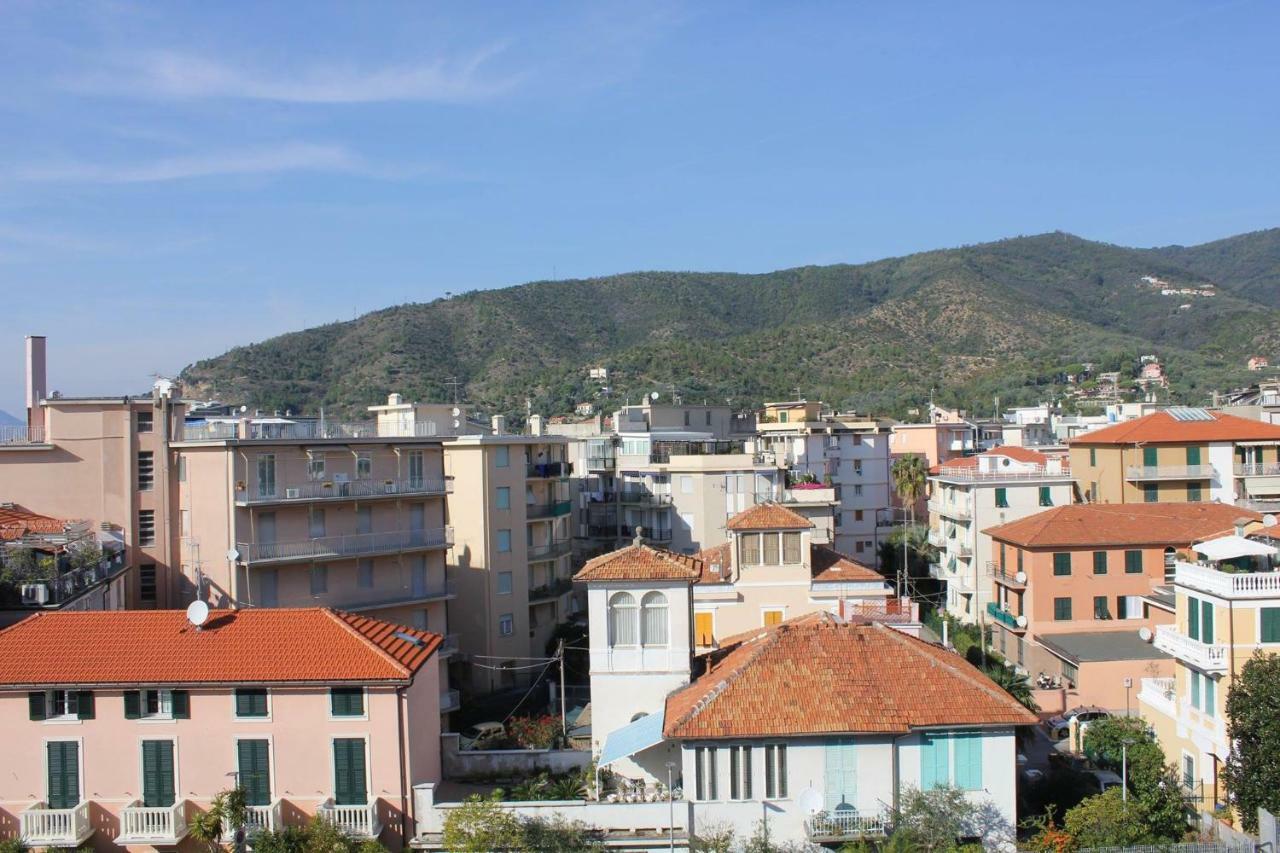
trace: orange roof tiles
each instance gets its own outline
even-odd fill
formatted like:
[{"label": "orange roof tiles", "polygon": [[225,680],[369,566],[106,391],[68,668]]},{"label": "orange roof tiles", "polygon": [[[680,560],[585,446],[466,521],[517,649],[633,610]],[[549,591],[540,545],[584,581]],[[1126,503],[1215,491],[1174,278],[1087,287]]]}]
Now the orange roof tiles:
[{"label": "orange roof tiles", "polygon": [[189,623],[183,611],[151,611],[41,612],[0,631],[0,685],[175,685],[271,683],[408,683],[443,641],[438,635],[327,608],[214,610],[200,631]]},{"label": "orange roof tiles", "polygon": [[634,544],[610,553],[593,558],[574,576],[575,581],[647,580],[696,580],[702,573],[702,564],[697,558],[651,547],[645,544]]},{"label": "orange roof tiles", "polygon": [[1231,505],[1215,503],[1136,503],[1132,504],[1079,504],[1056,507],[1015,521],[989,528],[983,531],[994,539],[1029,548],[1112,546],[1172,546],[1187,545],[1215,535],[1231,531],[1239,518],[1260,523],[1262,517],[1259,513]]},{"label": "orange roof tiles", "polygon": [[811,563],[812,581],[817,583],[838,582],[846,582],[885,581],[884,577],[873,569],[859,563],[840,553],[821,545],[812,545],[811,550]]},{"label": "orange roof tiles", "polygon": [[1146,443],[1182,443],[1266,440],[1280,440],[1280,426],[1218,412],[1209,412],[1210,420],[1177,420],[1164,410],[1077,436],[1068,442],[1073,446]]},{"label": "orange roof tiles", "polygon": [[[696,583],[701,584],[728,583],[732,581],[731,544],[726,542],[719,545],[704,549],[695,555],[695,559],[701,563],[700,576]],[[713,566],[719,566],[719,572],[712,571]]]},{"label": "orange roof tiles", "polygon": [[1005,445],[978,454],[951,459],[931,467],[930,472],[935,474],[943,472],[949,469],[962,469],[966,470],[978,467],[978,458],[998,456],[1008,458],[1022,463],[1046,466],[1050,461],[1050,456],[1031,449],[1012,445]]},{"label": "orange roof tiles", "polygon": [[743,641],[706,674],[666,698],[664,737],[685,739],[852,734],[898,734],[926,726],[1003,726],[1036,724],[1039,719],[958,655],[875,622],[844,622],[826,613],[777,625]]},{"label": "orange roof tiles", "polygon": [[69,522],[31,512],[12,505],[0,507],[0,541],[18,540],[29,533],[57,534],[64,531]]},{"label": "orange roof tiles", "polygon": [[727,522],[726,527],[730,530],[767,530],[790,529],[807,529],[815,527],[810,520],[791,510],[776,503],[769,502],[758,504],[736,515]]}]

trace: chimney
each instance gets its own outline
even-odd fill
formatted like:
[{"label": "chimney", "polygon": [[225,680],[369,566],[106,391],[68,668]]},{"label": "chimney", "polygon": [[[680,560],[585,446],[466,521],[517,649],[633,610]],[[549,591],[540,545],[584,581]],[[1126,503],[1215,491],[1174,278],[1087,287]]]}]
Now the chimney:
[{"label": "chimney", "polygon": [[26,402],[28,427],[44,427],[43,415],[37,414],[41,400],[47,397],[46,337],[42,335],[27,335],[26,340]]},{"label": "chimney", "polygon": [[403,396],[399,393],[392,393],[388,395],[388,406],[398,406],[403,404]]},{"label": "chimney", "polygon": [[545,434],[543,419],[540,414],[533,414],[528,419],[530,435],[541,436]]},{"label": "chimney", "polygon": [[498,414],[491,417],[491,421],[492,431],[494,435],[504,435],[506,431],[505,415]]}]

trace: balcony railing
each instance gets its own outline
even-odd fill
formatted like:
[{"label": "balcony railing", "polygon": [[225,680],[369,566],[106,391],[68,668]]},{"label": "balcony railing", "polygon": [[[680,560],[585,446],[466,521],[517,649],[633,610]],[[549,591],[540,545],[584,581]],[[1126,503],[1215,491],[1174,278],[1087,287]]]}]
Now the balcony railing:
[{"label": "balcony railing", "polygon": [[1264,572],[1232,573],[1209,566],[1178,561],[1175,565],[1175,584],[1215,594],[1226,598],[1239,599],[1280,597],[1280,572]]},{"label": "balcony railing", "polygon": [[[708,440],[706,441],[654,441],[649,456],[649,461],[654,464],[669,463],[672,456],[739,455],[747,453],[743,442],[734,440]],[[759,453],[754,456],[761,458]]]},{"label": "balcony railing", "polygon": [[948,540],[943,531],[931,529],[927,535],[927,540],[929,544],[939,549],[943,548]]},{"label": "balcony railing", "polygon": [[572,472],[572,463],[555,460],[555,462],[529,463],[526,467],[526,476],[533,479],[546,478],[561,478],[570,476]]},{"label": "balcony railing", "polygon": [[971,517],[971,510],[970,505],[966,502],[952,502],[935,499],[929,501],[927,505],[930,512],[934,512],[946,517],[955,518],[966,520]]},{"label": "balcony railing", "polygon": [[[107,553],[97,565],[79,569],[66,570],[49,579],[31,581],[15,585],[22,605],[31,607],[60,606],[122,573],[127,566],[124,550]],[[7,582],[0,582],[0,600],[5,597],[4,590]],[[5,565],[6,561],[0,557],[0,565]]]},{"label": "balcony railing", "polygon": [[116,843],[132,845],[174,845],[187,835],[188,830],[185,812],[185,800],[179,800],[169,807],[145,807],[140,800],[134,800],[121,811],[121,831]]},{"label": "balcony railing", "polygon": [[1158,625],[1156,629],[1154,643],[1156,648],[1207,672],[1225,672],[1228,664],[1228,647],[1223,644],[1207,644],[1191,638],[1179,632],[1176,625]]},{"label": "balcony railing", "polygon": [[[572,552],[572,542],[566,539],[554,541],[545,545],[528,546],[528,560],[532,562],[555,559],[568,554]],[[616,527],[610,527],[610,531],[616,531]]]},{"label": "balcony railing", "polygon": [[94,831],[89,818],[89,802],[85,801],[72,808],[58,809],[49,808],[44,802],[37,802],[19,814],[19,828],[21,840],[27,845],[33,847],[76,847],[85,841]]},{"label": "balcony railing", "polygon": [[541,504],[526,504],[526,520],[539,520],[567,515],[572,509],[572,502],[567,500]]},{"label": "balcony railing", "polygon": [[46,432],[44,426],[0,426],[0,447],[13,446],[42,445],[46,444]]},{"label": "balcony railing", "polygon": [[528,597],[530,603],[546,601],[552,601],[572,590],[572,581],[568,578],[556,578],[551,583],[540,585],[529,590]]},{"label": "balcony railing", "polygon": [[416,603],[422,603],[455,597],[457,593],[455,582],[450,579],[443,582],[413,585],[396,594],[377,599],[335,604],[342,609],[354,612],[360,612]]},{"label": "balcony railing", "polygon": [[997,563],[989,560],[986,564],[987,570],[995,581],[1010,587],[1021,588],[1025,588],[1027,579],[1026,574],[1009,568],[1002,567]]},{"label": "balcony railing", "polygon": [[[252,836],[265,831],[273,832],[283,827],[282,814],[282,801],[278,799],[268,805],[246,805],[245,810],[245,823],[244,828],[246,836]],[[233,840],[234,830],[224,820],[223,831],[223,840],[229,843]]]},{"label": "balcony railing", "polygon": [[460,639],[459,635],[455,633],[443,635],[441,646],[438,649],[438,655],[443,657],[458,653],[460,646]]},{"label": "balcony railing", "polygon": [[378,819],[376,802],[356,805],[339,805],[329,798],[317,808],[317,817],[333,825],[350,837],[358,839],[376,839],[381,831],[382,827]]},{"label": "balcony railing", "polygon": [[440,709],[441,713],[448,713],[457,710],[460,706],[460,692],[456,689],[451,689],[442,692],[440,695]]},{"label": "balcony railing", "polygon": [[934,477],[940,480],[963,482],[1007,481],[1061,481],[1068,482],[1072,479],[1069,471],[1038,466],[1009,471],[991,470],[984,471],[973,468],[949,468],[944,465]]},{"label": "balcony railing", "polygon": [[1270,463],[1236,463],[1234,466],[1234,473],[1238,476],[1280,476],[1280,463],[1272,462]]},{"label": "balcony railing", "polygon": [[586,467],[591,471],[612,470],[615,465],[615,456],[590,456],[586,458]]},{"label": "balcony railing", "polygon": [[1000,607],[996,602],[988,602],[987,607],[987,613],[998,622],[1013,630],[1021,631],[1025,630],[1025,620]]},{"label": "balcony railing", "polygon": [[453,528],[430,528],[418,530],[402,530],[377,533],[357,534],[272,543],[237,543],[239,559],[245,563],[338,559],[412,550],[450,547],[453,542]]},{"label": "balcony railing", "polygon": [[586,536],[592,538],[617,538],[619,535],[619,529],[617,524],[588,524],[586,527]]},{"label": "balcony railing", "polygon": [[839,841],[867,836],[885,836],[887,829],[887,818],[883,815],[860,815],[854,811],[826,811],[817,813],[805,819],[805,829],[808,839],[812,842],[819,843]]},{"label": "balcony railing", "polygon": [[672,495],[668,493],[654,493],[640,489],[632,489],[619,491],[619,502],[624,504],[647,505],[653,506],[668,505],[672,503]]},{"label": "balcony railing", "polygon": [[1126,473],[1126,479],[1132,481],[1187,480],[1197,480],[1212,479],[1217,475],[1214,466],[1209,464],[1200,464],[1196,465],[1170,466],[1128,466]]},{"label": "balcony railing", "polygon": [[259,491],[245,492],[243,497],[237,497],[237,503],[247,505],[369,498],[379,498],[392,496],[446,495],[454,490],[452,480],[441,479],[405,478],[401,479],[374,479],[347,481],[332,480],[299,482],[293,485],[278,486],[269,494],[263,494]]},{"label": "balcony railing", "polygon": [[1145,702],[1170,717],[1176,717],[1177,712],[1176,705],[1175,679],[1171,677],[1162,677],[1158,678],[1141,678],[1140,689],[1138,696],[1140,702]]}]

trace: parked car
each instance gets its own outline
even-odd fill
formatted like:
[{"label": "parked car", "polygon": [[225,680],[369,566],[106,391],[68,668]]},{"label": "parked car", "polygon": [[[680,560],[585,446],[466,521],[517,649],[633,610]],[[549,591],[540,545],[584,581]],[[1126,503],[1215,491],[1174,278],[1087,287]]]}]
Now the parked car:
[{"label": "parked car", "polygon": [[1097,785],[1098,793],[1105,793],[1108,789],[1121,786],[1123,782],[1120,776],[1111,771],[1103,770],[1091,770],[1086,775]]},{"label": "parked car", "polygon": [[1111,716],[1106,710],[1095,706],[1080,706],[1052,718],[1044,723],[1050,740],[1064,740],[1069,736],[1072,719],[1078,720],[1080,725],[1085,725],[1097,719],[1105,718]]},{"label": "parked car", "polygon": [[483,722],[472,725],[460,732],[459,741],[460,749],[467,750],[484,749],[502,740],[506,735],[504,723],[499,722]]}]

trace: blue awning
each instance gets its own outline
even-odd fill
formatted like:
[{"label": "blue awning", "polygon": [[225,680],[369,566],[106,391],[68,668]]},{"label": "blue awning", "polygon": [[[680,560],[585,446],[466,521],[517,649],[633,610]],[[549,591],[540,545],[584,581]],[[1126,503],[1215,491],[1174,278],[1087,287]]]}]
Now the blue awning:
[{"label": "blue awning", "polygon": [[663,742],[664,709],[640,718],[621,728],[614,731],[608,735],[598,763],[599,768],[609,764],[632,755]]}]

